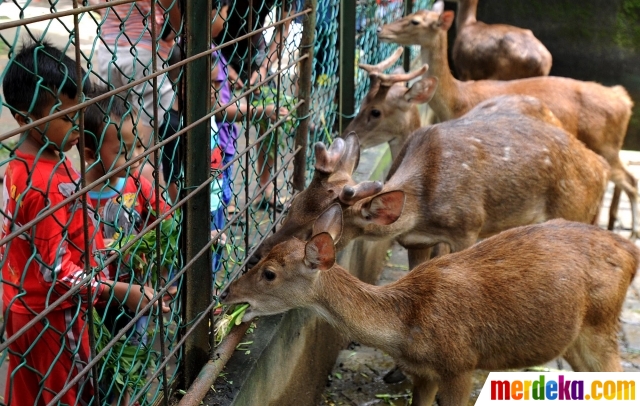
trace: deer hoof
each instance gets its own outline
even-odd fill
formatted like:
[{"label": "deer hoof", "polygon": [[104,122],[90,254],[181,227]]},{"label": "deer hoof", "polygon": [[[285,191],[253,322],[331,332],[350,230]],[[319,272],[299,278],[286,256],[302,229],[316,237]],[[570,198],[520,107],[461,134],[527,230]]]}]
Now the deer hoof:
[{"label": "deer hoof", "polygon": [[396,366],[396,367],[391,370],[386,374],[384,375],[383,380],[385,383],[390,384],[400,383],[406,379],[406,377],[399,367]]}]

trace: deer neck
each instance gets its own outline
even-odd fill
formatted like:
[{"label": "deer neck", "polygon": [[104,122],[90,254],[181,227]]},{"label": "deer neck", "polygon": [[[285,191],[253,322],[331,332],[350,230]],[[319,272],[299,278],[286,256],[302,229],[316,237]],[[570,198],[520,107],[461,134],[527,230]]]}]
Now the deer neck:
[{"label": "deer neck", "polygon": [[475,23],[477,16],[477,8],[478,0],[462,0],[458,2],[459,8],[456,17],[456,33],[459,35],[463,27],[468,24]]},{"label": "deer neck", "polygon": [[423,45],[421,48],[421,56],[422,62],[429,65],[428,75],[438,78],[438,84],[433,98],[428,104],[434,111],[437,117],[442,121],[448,120],[453,118],[453,109],[455,97],[458,93],[458,81],[452,76],[447,57],[447,41],[446,32],[441,32],[438,36],[438,45],[432,49]]},{"label": "deer neck", "polygon": [[331,270],[319,272],[318,284],[320,293],[317,298],[314,309],[324,318],[348,337],[365,345],[379,348],[393,356],[397,354],[399,345],[401,341],[402,322],[394,310],[400,308],[396,304],[393,295],[387,292],[388,288],[366,284],[336,264]]}]

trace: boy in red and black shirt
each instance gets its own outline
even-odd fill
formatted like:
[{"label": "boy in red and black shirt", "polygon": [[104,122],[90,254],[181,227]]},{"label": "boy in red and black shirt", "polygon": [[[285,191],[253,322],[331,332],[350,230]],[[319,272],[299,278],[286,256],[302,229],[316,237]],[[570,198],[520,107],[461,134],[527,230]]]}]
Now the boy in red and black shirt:
[{"label": "boy in red and black shirt", "polygon": [[[79,142],[79,134],[73,117],[63,116],[24,131],[5,173],[4,186],[2,239],[17,231],[13,238],[0,248],[3,286],[3,299],[9,356],[9,362],[4,402],[8,405],[46,405],[62,392],[60,402],[66,404],[90,404],[94,393],[90,371],[83,371],[89,361],[89,349],[87,300],[107,299],[112,295],[131,309],[146,306],[153,295],[153,289],[108,280],[102,273],[85,273],[85,265],[94,268],[97,264],[93,254],[104,247],[102,237],[91,224],[87,224],[89,244],[85,244],[84,226],[80,196],[74,194],[80,187],[80,179],[65,153]],[[75,82],[77,73],[74,62],[58,49],[45,42],[24,46],[9,62],[3,82],[5,99],[19,125],[25,126],[34,121],[74,106],[76,94],[84,89]],[[44,313],[42,318],[22,334],[16,335],[20,329]],[[89,264],[85,264],[85,245],[89,245]],[[79,375],[83,376],[75,385],[67,384]],[[71,291],[70,295],[54,306],[55,302]],[[43,213],[58,206],[50,215]]]},{"label": "boy in red and black shirt", "polygon": [[[93,209],[91,215],[108,245],[123,238],[140,233],[144,228],[157,219],[156,212],[165,213],[170,207],[161,197],[157,196],[152,183],[140,174],[141,164],[144,160],[132,161],[144,151],[143,145],[148,145],[150,133],[148,127],[133,122],[137,113],[126,100],[126,95],[114,95],[88,107],[85,117],[84,158],[87,170],[86,175],[87,184],[91,184],[108,175],[106,179],[98,183],[88,194]],[[133,313],[122,313],[117,309],[109,309],[102,316],[106,326],[114,335],[131,320]],[[147,342],[148,317],[144,316],[138,319],[132,333],[128,337],[129,346]],[[139,284],[148,281],[144,274],[134,275],[124,262],[113,268],[113,273],[118,280],[130,281],[132,276],[137,276]],[[107,89],[95,89],[91,96],[95,97],[104,93]],[[168,295],[174,296],[177,290],[177,286],[172,286],[168,288]],[[169,273],[163,269],[163,277],[166,281]],[[126,165],[125,168],[116,172],[116,169]]]}]

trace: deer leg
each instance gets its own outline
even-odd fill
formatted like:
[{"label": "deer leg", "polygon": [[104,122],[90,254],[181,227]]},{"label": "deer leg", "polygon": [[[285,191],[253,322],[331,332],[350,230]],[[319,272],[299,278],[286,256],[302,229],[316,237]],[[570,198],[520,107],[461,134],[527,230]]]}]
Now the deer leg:
[{"label": "deer leg", "polygon": [[472,371],[469,371],[448,379],[443,379],[439,387],[438,396],[438,402],[439,406],[466,406],[470,397],[472,386]]},{"label": "deer leg", "polygon": [[408,249],[408,255],[409,269],[412,270],[418,265],[425,262],[431,258],[432,249],[433,247],[427,248],[412,248]]},{"label": "deer leg", "polygon": [[621,193],[621,189],[615,184],[614,188],[610,207],[609,216],[608,230],[612,231],[615,226],[615,222],[617,219],[617,215],[620,197]]},{"label": "deer leg", "polygon": [[428,379],[414,376],[413,380],[414,386],[413,384],[412,405],[415,406],[432,406],[434,402],[438,387],[437,383],[433,380]]},{"label": "deer leg", "polygon": [[607,334],[602,334],[595,332],[593,327],[582,331],[580,335],[572,345],[567,350],[563,356],[571,366],[574,371],[579,372],[618,372],[622,371],[617,339],[615,333]]}]

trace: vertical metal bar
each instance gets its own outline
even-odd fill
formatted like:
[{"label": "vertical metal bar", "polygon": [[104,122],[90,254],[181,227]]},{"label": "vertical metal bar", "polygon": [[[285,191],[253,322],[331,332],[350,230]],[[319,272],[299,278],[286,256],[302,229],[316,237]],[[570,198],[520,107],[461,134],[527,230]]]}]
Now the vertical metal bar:
[{"label": "vertical metal bar", "polygon": [[316,0],[305,0],[304,6],[305,10],[310,9],[310,12],[303,17],[303,30],[300,47],[301,57],[307,56],[300,63],[299,92],[299,99],[304,102],[298,107],[297,116],[300,120],[296,133],[295,140],[295,148],[301,147],[294,159],[293,188],[298,191],[302,191],[305,187],[306,179],[306,160],[308,144],[308,140],[311,100],[313,70],[313,64],[316,18]]},{"label": "vertical metal bar", "polygon": [[[284,25],[280,24],[277,28],[280,35],[280,39],[277,45],[277,58],[278,62],[277,70],[278,74],[276,78],[276,123],[279,119],[279,113],[281,93],[281,62],[283,55],[283,43],[287,41],[284,37]],[[272,173],[277,174],[277,168],[279,148],[279,130],[282,126],[273,132],[275,138],[274,141],[274,155]],[[281,21],[286,11],[285,11],[287,0],[282,0],[281,8],[276,13],[276,21]],[[279,201],[277,185],[277,175],[274,174],[273,183],[274,190],[273,195],[274,203],[277,205]],[[274,223],[277,221],[278,213],[275,209],[272,212],[272,220]],[[273,227],[273,233],[276,233],[276,227]]]},{"label": "vertical metal bar", "polygon": [[[159,127],[158,122],[159,118],[158,97],[158,77],[154,76],[152,80],[153,96],[153,132],[154,136],[152,142],[154,146],[159,142]],[[160,197],[159,178],[159,154],[154,152],[154,176],[156,200],[156,207],[154,207],[156,215],[160,215],[160,199],[156,197]],[[165,361],[164,323],[164,319],[161,307],[157,307],[157,324],[159,328],[160,342],[160,362]],[[156,225],[156,265],[157,281],[161,281],[161,267],[162,263],[161,258],[162,253],[160,248],[161,240],[161,224]],[[157,33],[156,24],[151,24],[152,50],[152,73],[157,72]],[[167,379],[167,370],[165,365],[162,369],[162,378],[163,402],[164,406],[168,406],[168,400],[170,396]],[[157,0],[151,0],[151,20],[155,21],[157,6]],[[169,80],[167,74],[163,80]]]},{"label": "vertical metal bar", "polygon": [[356,49],[355,45],[356,37],[356,0],[341,0],[340,11],[340,47],[339,70],[340,95],[339,102],[339,130],[341,135],[353,117],[355,112],[355,55]]},{"label": "vertical metal bar", "polygon": [[[410,72],[411,70],[412,55],[411,54],[411,46],[406,46],[403,54],[403,67],[406,72]],[[404,0],[404,16],[410,15],[413,11],[414,1],[412,0]]]},{"label": "vertical metal bar", "polygon": [[[187,132],[179,141],[182,147],[185,169],[185,190],[190,190],[207,181],[210,176],[210,125],[207,120]],[[210,239],[210,199],[209,188],[204,188],[184,204],[183,224],[190,224],[184,231],[182,242],[185,262],[190,262]],[[184,295],[186,325],[205,311],[213,299],[212,293],[211,250],[194,261],[194,265],[186,275]],[[211,64],[211,57],[207,56],[193,61],[185,65],[185,124],[189,125],[210,112],[210,86],[202,86],[202,78],[210,78]],[[210,49],[211,27],[211,0],[203,1],[184,1],[185,11],[184,15],[185,23],[184,37],[187,58]],[[210,358],[211,350],[209,343],[209,327],[210,317],[206,317],[186,340],[184,348],[184,387],[189,387],[193,382],[202,368]]]},{"label": "vertical metal bar", "polygon": [[[245,207],[247,207],[246,219],[247,217],[244,239],[245,247],[249,247],[250,238],[249,231],[250,208],[249,207],[250,195],[249,182],[250,184],[251,151],[247,151],[245,157],[244,179],[245,197]],[[246,60],[242,62],[244,71],[247,72],[246,79],[246,86],[252,87],[250,81],[252,74],[252,62],[253,46],[252,35],[246,38],[247,44],[248,55]],[[245,146],[250,145],[250,130],[254,108],[251,107],[252,94],[247,94],[246,99],[245,130]],[[254,12],[253,5],[253,0],[249,0],[248,17],[248,34],[253,30],[253,16]],[[260,154],[260,144],[257,144],[257,154]],[[260,175],[259,168],[256,174],[259,183]],[[238,9],[233,11],[240,12]]]},{"label": "vertical metal bar", "polygon": [[[83,92],[80,91],[83,82],[81,62],[79,23],[79,18],[78,14],[74,14],[74,35],[76,74],[76,84],[77,88],[76,103],[80,104]],[[90,265],[91,249],[90,245],[88,209],[87,194],[83,193],[81,197],[82,203],[83,228],[84,246],[84,271],[88,274],[92,272]],[[90,351],[90,360],[95,359],[95,351],[96,345],[94,331],[93,306],[94,292],[90,287],[87,291],[87,310],[86,319],[89,326],[88,330]],[[86,166],[82,154],[84,150],[84,109],[78,110],[79,140],[78,149],[81,155],[80,162],[80,182],[81,188],[86,187]],[[92,384],[94,388],[94,397],[97,404],[101,404],[100,400],[99,379],[99,369],[97,363],[92,369]],[[73,8],[76,9],[79,7],[77,0],[73,0]],[[97,229],[93,232],[99,232]]]}]

